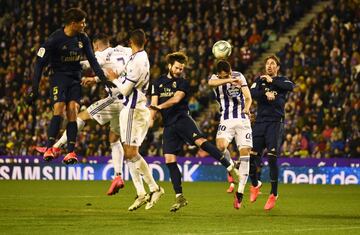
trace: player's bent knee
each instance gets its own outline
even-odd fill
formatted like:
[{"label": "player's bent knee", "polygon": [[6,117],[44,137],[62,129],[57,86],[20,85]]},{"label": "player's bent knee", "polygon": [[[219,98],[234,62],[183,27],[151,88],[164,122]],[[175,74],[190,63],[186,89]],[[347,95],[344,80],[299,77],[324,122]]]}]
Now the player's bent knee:
[{"label": "player's bent knee", "polygon": [[67,117],[68,121],[76,121],[77,117],[77,113],[76,110],[67,110]]},{"label": "player's bent knee", "polygon": [[61,111],[59,111],[55,109],[53,111],[53,115],[55,116],[59,116],[64,117],[64,113]]},{"label": "player's bent knee", "polygon": [[175,162],[177,161],[176,156],[177,155],[171,154],[166,154],[164,155],[165,159],[165,162],[166,164]]},{"label": "player's bent knee", "polygon": [[224,152],[226,149],[225,145],[219,145],[217,144],[216,146],[219,151]]},{"label": "player's bent knee", "polygon": [[251,152],[251,148],[240,148],[239,153],[240,151],[240,156],[249,156]]},{"label": "player's bent knee", "polygon": [[216,143],[216,147],[222,152],[224,152],[226,149],[228,145],[225,141],[218,141],[217,139]]},{"label": "player's bent knee", "polygon": [[138,156],[138,147],[134,146],[125,145],[124,147],[123,145],[124,151],[124,155],[126,159],[130,159],[134,158]]},{"label": "player's bent knee", "polygon": [[110,129],[109,136],[109,142],[112,143],[113,143],[119,140],[120,138],[120,136],[112,131]]},{"label": "player's bent knee", "polygon": [[199,138],[195,140],[195,144],[199,147],[205,142],[208,140],[202,137],[200,138]]},{"label": "player's bent knee", "polygon": [[69,121],[76,121],[78,110],[78,106],[79,106],[78,104],[74,102],[70,102],[67,106],[67,117]]},{"label": "player's bent knee", "polygon": [[83,111],[78,114],[78,118],[82,119],[84,121],[91,119],[90,115],[87,110],[85,110]]},{"label": "player's bent knee", "polygon": [[74,101],[70,101],[67,105],[67,109],[70,110],[78,110],[79,108],[79,104],[78,103]]},{"label": "player's bent knee", "polygon": [[54,104],[53,114],[59,116],[63,116],[65,108],[66,107],[64,102],[58,102]]}]

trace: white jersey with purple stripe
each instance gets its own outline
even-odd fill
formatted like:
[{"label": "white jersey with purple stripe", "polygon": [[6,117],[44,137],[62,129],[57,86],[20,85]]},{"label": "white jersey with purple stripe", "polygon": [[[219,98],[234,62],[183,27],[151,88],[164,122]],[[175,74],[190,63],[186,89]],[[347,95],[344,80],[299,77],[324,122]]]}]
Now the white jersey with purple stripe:
[{"label": "white jersey with purple stripe", "polygon": [[130,47],[124,47],[120,45],[119,45],[115,47],[109,47],[102,51],[99,51],[95,52],[96,59],[103,70],[106,69],[112,69],[116,74],[120,74],[124,71],[125,67],[126,63],[127,64],[132,53],[132,51]]},{"label": "white jersey with purple stripe", "polygon": [[[248,116],[241,112],[244,107],[245,103],[243,94],[240,88],[247,85],[246,80],[242,73],[236,71],[232,71],[231,78],[236,79],[240,79],[241,81],[241,87],[233,85],[234,84],[227,83],[223,85],[217,87],[213,89],[215,93],[216,99],[220,105],[221,121],[231,119],[237,119],[239,118],[244,119],[248,119]],[[213,74],[209,79],[219,79],[217,75]]]},{"label": "white jersey with purple stripe", "polygon": [[[119,45],[115,47],[109,47],[102,51],[97,51],[95,52],[95,56],[99,64],[106,74],[106,69],[110,69],[114,71],[116,74],[120,74],[124,73],[126,64],[127,64],[132,54],[132,49],[129,47],[124,47],[120,45]],[[82,66],[86,69],[90,68],[90,65],[88,61],[81,61]],[[117,97],[123,102],[126,100],[121,96]],[[100,82],[99,78],[97,82]]]},{"label": "white jersey with purple stripe", "polygon": [[148,57],[147,52],[143,50],[138,52],[131,55],[129,60],[125,67],[125,73],[121,77],[123,84],[126,80],[134,83],[135,84],[131,93],[124,98],[126,99],[124,103],[125,107],[130,108],[136,108],[145,107],[147,102],[146,93],[148,89],[149,85],[150,65]]}]

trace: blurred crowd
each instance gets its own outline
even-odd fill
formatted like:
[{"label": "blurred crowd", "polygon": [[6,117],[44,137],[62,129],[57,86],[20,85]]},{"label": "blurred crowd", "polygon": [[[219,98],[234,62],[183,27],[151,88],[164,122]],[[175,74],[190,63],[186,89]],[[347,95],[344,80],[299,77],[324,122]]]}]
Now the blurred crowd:
[{"label": "blurred crowd", "polygon": [[359,117],[360,95],[359,85],[360,71],[360,15],[359,6],[353,1],[337,1],[320,14],[279,53],[282,63],[283,72],[295,82],[297,86],[286,105],[287,120],[285,141],[283,145],[283,154],[290,157],[313,157],[317,158],[324,157],[360,157],[359,133]]},{"label": "blurred crowd", "polygon": [[[212,105],[212,93],[207,84],[207,77],[212,73],[214,64],[211,48],[214,42],[221,39],[229,40],[233,46],[233,52],[230,60],[234,69],[244,71],[264,51],[269,48],[269,43],[274,41],[310,9],[317,0],[286,0],[250,1],[244,0],[216,1],[194,0],[124,1],[107,0],[97,1],[74,0],[42,1],[1,0],[0,17],[0,107],[1,128],[0,155],[27,155],[34,154],[33,145],[45,145],[47,126],[52,115],[48,78],[45,70],[40,87],[40,97],[37,103],[38,111],[26,105],[25,99],[30,87],[37,50],[52,32],[61,26],[63,12],[70,7],[79,7],[88,13],[86,33],[91,37],[101,32],[112,36],[111,41],[113,45],[121,44],[126,45],[129,30],[139,27],[143,28],[148,36],[147,50],[151,65],[151,79],[155,79],[165,71],[164,55],[170,52],[180,50],[185,51],[190,60],[186,71],[192,95],[189,108],[201,127],[210,140],[214,139],[217,126],[217,114]],[[358,111],[359,101],[356,67],[359,63],[359,14],[355,5],[351,5],[353,1],[334,2],[333,6],[322,14],[306,29],[293,39],[279,55],[282,61],[282,71],[298,85],[290,97],[287,106],[287,134],[283,148],[284,155],[291,157],[299,156],[304,157],[359,157],[353,150],[359,147]],[[78,134],[77,154],[84,156],[97,156],[110,155],[107,137],[108,127],[91,122]],[[141,150],[143,155],[154,156],[161,155],[162,129],[158,121],[154,128],[150,129]],[[84,90],[84,96],[81,102],[83,109],[105,95],[102,86]],[[184,146],[183,156],[206,157],[207,153],[190,146]],[[254,80],[256,73],[247,76],[249,85]]]}]

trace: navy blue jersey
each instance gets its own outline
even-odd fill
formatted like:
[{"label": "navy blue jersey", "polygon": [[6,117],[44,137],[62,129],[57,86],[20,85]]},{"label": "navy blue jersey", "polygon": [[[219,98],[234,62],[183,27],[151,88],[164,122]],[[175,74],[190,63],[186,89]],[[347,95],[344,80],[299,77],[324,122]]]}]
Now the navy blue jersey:
[{"label": "navy blue jersey", "polygon": [[[278,77],[274,77],[272,83],[268,83],[264,80],[258,77],[253,84],[250,89],[252,98],[257,101],[257,111],[256,122],[279,121],[283,121],[285,113],[284,109],[286,101],[286,96],[288,92],[293,90],[294,84],[285,77],[281,76],[276,76]],[[268,91],[275,91],[275,100],[269,102],[264,94]]]},{"label": "navy blue jersey", "polygon": [[64,32],[64,28],[60,28],[51,34],[46,42],[41,47],[38,51],[33,80],[33,88],[37,91],[43,68],[49,63],[51,70],[55,73],[63,73],[76,79],[80,80],[81,76],[81,67],[80,62],[82,54],[85,54],[96,75],[102,80],[106,80],[106,78],[94,55],[89,38],[85,33],[80,33],[72,37],[67,36]]},{"label": "navy blue jersey", "polygon": [[185,97],[178,103],[167,109],[160,110],[163,120],[165,126],[171,125],[175,122],[182,116],[189,116],[188,99],[188,93],[190,89],[189,86],[189,82],[182,77],[178,78],[173,78],[171,79],[166,76],[168,75],[163,75],[153,82],[151,93],[152,96],[158,96],[158,103],[159,105],[165,102],[172,97],[173,97],[176,91],[181,91],[185,93]]}]

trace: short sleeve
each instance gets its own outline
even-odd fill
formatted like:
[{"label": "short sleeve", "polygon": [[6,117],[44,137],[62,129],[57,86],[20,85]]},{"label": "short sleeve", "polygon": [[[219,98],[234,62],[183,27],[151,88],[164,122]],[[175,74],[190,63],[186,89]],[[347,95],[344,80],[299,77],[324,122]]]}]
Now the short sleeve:
[{"label": "short sleeve", "polygon": [[248,86],[246,79],[244,75],[240,73],[236,78],[239,78],[241,82],[241,86],[243,87]]},{"label": "short sleeve", "polygon": [[179,82],[177,90],[182,91],[187,94],[189,92],[190,88],[189,81],[184,79],[182,79],[180,83]]},{"label": "short sleeve", "polygon": [[151,88],[151,96],[159,96],[159,87],[156,81],[152,83]]}]

